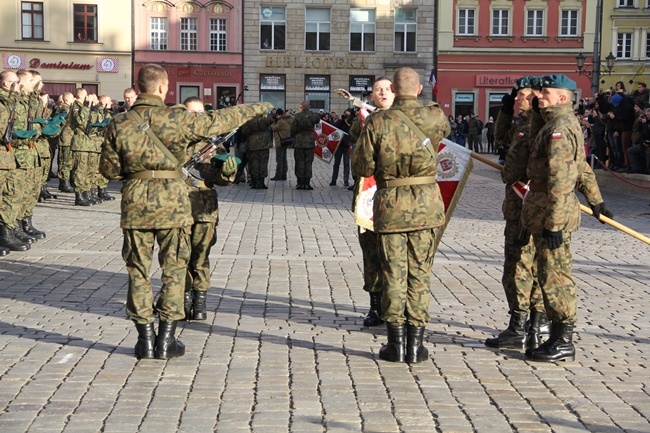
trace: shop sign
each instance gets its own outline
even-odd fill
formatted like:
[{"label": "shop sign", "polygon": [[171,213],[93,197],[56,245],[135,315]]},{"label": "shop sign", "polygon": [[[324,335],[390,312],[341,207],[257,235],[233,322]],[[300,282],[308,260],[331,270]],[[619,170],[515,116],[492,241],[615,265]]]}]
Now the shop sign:
[{"label": "shop sign", "polygon": [[366,91],[366,87],[370,91],[375,78],[374,75],[365,75],[363,76],[349,76],[349,91],[358,93]]},{"label": "shop sign", "polygon": [[489,97],[489,102],[492,103],[501,103],[502,101],[502,99],[505,94],[490,94]]},{"label": "shop sign", "polygon": [[343,58],[339,57],[335,58],[327,56],[317,57],[278,56],[266,55],[266,68],[289,68],[322,69],[347,69],[353,71],[369,69],[366,58],[347,57]]},{"label": "shop sign", "polygon": [[513,87],[516,80],[523,75],[514,75],[492,74],[477,74],[475,79],[475,83],[476,87]]},{"label": "shop sign", "polygon": [[463,93],[459,93],[455,95],[455,102],[458,103],[473,103],[474,101],[474,95],[473,93],[469,93],[465,94]]},{"label": "shop sign", "polygon": [[260,90],[267,90],[284,91],[286,90],[285,79],[285,75],[276,75],[262,74],[260,77]]},{"label": "shop sign", "polygon": [[329,76],[305,76],[305,91],[320,91],[329,92],[330,89]]},{"label": "shop sign", "polygon": [[97,66],[97,71],[100,72],[110,73],[119,72],[119,59],[115,57],[98,57],[96,62]]},{"label": "shop sign", "polygon": [[65,63],[60,61],[55,63],[47,63],[41,62],[40,58],[32,58],[29,63],[29,67],[32,69],[42,68],[45,69],[61,69],[84,70],[88,70],[92,69],[93,65],[91,64],[85,64],[70,62]]}]

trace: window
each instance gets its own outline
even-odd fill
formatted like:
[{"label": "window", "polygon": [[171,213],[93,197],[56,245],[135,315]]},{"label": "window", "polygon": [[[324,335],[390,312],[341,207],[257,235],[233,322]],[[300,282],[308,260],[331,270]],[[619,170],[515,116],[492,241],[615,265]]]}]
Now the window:
[{"label": "window", "polygon": [[578,10],[563,10],[561,13],[561,21],[560,36],[569,37],[578,37]]},{"label": "window", "polygon": [[458,35],[475,35],[475,9],[458,9]]},{"label": "window", "polygon": [[150,50],[167,50],[168,45],[167,35],[168,37],[167,28],[167,18],[159,17],[151,17],[150,20]]},{"label": "window", "polygon": [[634,4],[635,0],[634,0],[618,0],[617,3],[617,7],[620,8],[625,8],[627,7],[632,8],[636,6]]},{"label": "window", "polygon": [[74,36],[76,42],[97,42],[97,6],[88,4],[75,4],[73,7],[73,14]]},{"label": "window", "polygon": [[617,42],[617,52],[616,57],[623,59],[631,59],[632,43],[632,33],[618,33]]},{"label": "window", "polygon": [[306,8],[306,19],[305,50],[322,51],[330,50],[331,9],[322,8]]},{"label": "window", "polygon": [[509,33],[509,10],[505,9],[494,9],[492,12],[492,36],[507,36]]},{"label": "window", "polygon": [[544,36],[544,12],[545,11],[541,10],[532,9],[527,11],[526,36]]},{"label": "window", "polygon": [[395,10],[394,48],[394,51],[399,52],[416,52],[417,27],[417,9],[410,9],[402,8]]},{"label": "window", "polygon": [[354,8],[350,10],[350,51],[359,51],[366,52],[375,50],[376,9],[358,9]]},{"label": "window", "polygon": [[180,18],[180,50],[185,51],[197,51],[197,18]]},{"label": "window", "polygon": [[260,6],[260,49],[277,50],[285,50],[286,30],[286,8],[282,7]]},{"label": "window", "polygon": [[24,1],[21,6],[22,28],[22,39],[42,40],[44,39],[43,2],[30,2]]},{"label": "window", "polygon": [[227,51],[227,42],[226,19],[216,19],[212,18],[210,21],[210,51]]},{"label": "window", "polygon": [[650,29],[648,29],[646,35],[646,46],[645,57],[646,59],[650,59]]}]

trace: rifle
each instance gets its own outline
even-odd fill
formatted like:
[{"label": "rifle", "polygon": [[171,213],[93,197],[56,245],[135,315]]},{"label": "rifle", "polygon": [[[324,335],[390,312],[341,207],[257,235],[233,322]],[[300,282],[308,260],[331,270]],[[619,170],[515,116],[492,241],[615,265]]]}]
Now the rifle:
[{"label": "rifle", "polygon": [[[13,137],[13,133],[15,120],[15,114],[17,102],[17,98],[14,98],[14,102],[13,102],[8,122],[4,137],[4,142],[6,147],[8,151],[12,150],[11,142]],[[15,83],[12,84],[9,91],[9,96],[11,100],[11,98],[15,88]]]},{"label": "rifle", "polygon": [[95,105],[92,104],[92,101],[89,106],[89,110],[88,119],[85,131],[86,136],[90,136],[92,129],[92,113],[94,110]]},{"label": "rifle", "polygon": [[182,173],[187,178],[194,177],[192,178],[202,179],[199,170],[199,165],[203,163],[209,162],[209,160],[217,151],[218,147],[231,138],[236,133],[237,128],[229,133],[218,137],[214,137],[210,139],[208,144],[207,144],[197,152],[193,154],[190,158],[182,167]]},{"label": "rifle", "polygon": [[35,95],[35,90],[29,94],[28,103],[28,111],[27,126],[27,130],[32,130],[33,128],[33,121],[34,117],[33,108],[33,98],[36,94]]},{"label": "rifle", "polygon": [[352,96],[350,92],[344,89],[335,89],[335,93],[354,104],[352,105],[360,109],[365,108],[369,112],[373,111],[377,108],[369,104],[368,104],[360,99]]}]

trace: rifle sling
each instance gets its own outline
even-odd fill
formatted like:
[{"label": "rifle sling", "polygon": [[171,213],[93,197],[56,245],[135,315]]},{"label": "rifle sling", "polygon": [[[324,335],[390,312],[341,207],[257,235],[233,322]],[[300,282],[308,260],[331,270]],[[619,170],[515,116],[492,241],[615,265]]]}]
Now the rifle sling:
[{"label": "rifle sling", "polygon": [[180,165],[178,160],[160,140],[153,132],[150,128],[149,124],[145,122],[141,115],[140,115],[134,110],[130,110],[126,112],[126,115],[139,124],[138,130],[147,134],[152,141],[164,154],[167,158],[174,162],[177,169]]},{"label": "rifle sling", "polygon": [[401,111],[397,109],[393,111],[398,115],[398,116],[418,137],[421,143],[428,151],[434,159],[435,162],[437,156],[431,146],[428,145],[431,144],[430,139],[423,133],[421,129],[416,126],[406,115],[406,114]]}]

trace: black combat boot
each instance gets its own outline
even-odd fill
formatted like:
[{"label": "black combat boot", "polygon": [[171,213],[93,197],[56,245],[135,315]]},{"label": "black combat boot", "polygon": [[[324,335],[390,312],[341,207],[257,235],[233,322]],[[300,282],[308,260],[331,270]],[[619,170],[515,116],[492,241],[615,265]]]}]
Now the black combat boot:
[{"label": "black combat boot", "polygon": [[92,202],[95,204],[100,204],[104,201],[97,195],[97,190],[96,188],[92,188],[89,192],[88,190],[88,196],[91,202]]},{"label": "black combat boot", "polygon": [[299,190],[304,190],[304,178],[302,177],[297,177],[297,185],[296,189]]},{"label": "black combat boot", "polygon": [[19,222],[15,228],[13,229],[13,233],[17,239],[24,243],[31,244],[35,243],[38,239],[34,236],[32,236],[25,232],[23,227],[22,222]]},{"label": "black combat boot", "polygon": [[160,359],[167,360],[175,357],[179,357],[185,355],[185,346],[175,338],[175,332],[177,325],[177,321],[168,322],[160,321],[159,325],[158,334],[156,338],[155,351],[155,358]]},{"label": "black combat boot", "polygon": [[106,201],[110,201],[115,200],[115,197],[109,195],[106,188],[98,188],[98,195],[101,200]]},{"label": "black combat boot", "polygon": [[184,321],[188,321],[191,319],[192,309],[192,302],[193,298],[192,294],[192,290],[188,290],[184,292],[184,312],[185,316],[183,320]]},{"label": "black combat boot", "polygon": [[408,324],[407,329],[406,361],[406,363],[417,363],[422,362],[428,359],[428,349],[423,344],[423,339],[425,327],[423,326],[418,327]]},{"label": "black combat boot", "polygon": [[258,189],[258,182],[256,177],[252,177],[250,183],[251,189]]},{"label": "black combat boot", "polygon": [[382,292],[375,292],[369,293],[370,299],[370,309],[364,319],[363,325],[367,327],[376,326],[380,325],[382,323],[381,316],[381,304]]},{"label": "black combat boot", "polygon": [[306,190],[311,190],[315,189],[310,185],[310,179],[312,178],[307,177],[302,179],[304,179],[303,189]]},{"label": "black combat boot", "polygon": [[542,311],[542,315],[540,317],[540,334],[545,335],[549,335],[550,333],[550,321],[546,313]]},{"label": "black combat boot", "polygon": [[95,205],[99,203],[99,201],[94,198],[93,197],[91,191],[86,191],[82,192],[83,197],[92,205]]},{"label": "black combat boot", "polygon": [[262,178],[258,178],[257,189],[267,189],[269,188],[265,185],[264,180],[266,178],[260,177]]},{"label": "black combat boot", "polygon": [[388,323],[387,324],[387,337],[388,341],[379,351],[379,358],[392,362],[405,362],[406,356],[406,344],[405,337],[406,325],[402,325],[394,326]]},{"label": "black combat boot", "polygon": [[205,320],[207,316],[206,313],[206,291],[192,290],[193,299],[192,304],[192,320]]},{"label": "black combat boot", "polygon": [[269,179],[272,181],[278,181],[283,180],[281,175],[280,175],[276,173],[277,174],[273,177]]},{"label": "black combat boot", "polygon": [[138,339],[135,348],[135,354],[138,359],[153,359],[155,355],[155,350],[156,336],[153,322],[146,324],[136,324],[136,328],[138,332]]},{"label": "black combat boot", "polygon": [[540,336],[540,325],[542,316],[545,316],[545,313],[534,310],[531,313],[530,319],[528,322],[528,326],[526,339],[525,344],[527,350],[529,349],[533,350],[539,347],[541,339]]},{"label": "black combat boot", "polygon": [[80,206],[91,206],[92,204],[91,202],[87,200],[84,193],[82,192],[77,191],[76,193],[75,191],[75,205]]},{"label": "black combat boot", "polygon": [[58,198],[57,197],[49,192],[46,185],[41,186],[41,191],[39,195],[38,201],[41,202],[45,200],[54,199]]},{"label": "black combat boot", "polygon": [[527,354],[531,360],[543,362],[575,361],[575,348],[572,341],[574,328],[574,323],[563,323],[553,322],[551,325],[551,336],[548,341],[536,349],[531,351],[527,351]]},{"label": "black combat boot", "polygon": [[75,191],[74,190],[70,184],[70,180],[64,180],[60,179],[59,184],[59,188],[58,186],[59,191],[66,193],[72,193]]},{"label": "black combat boot", "polygon": [[2,246],[0,246],[0,257],[3,257],[9,254],[10,252],[10,250],[9,249]]},{"label": "black combat boot", "polygon": [[46,233],[36,229],[32,223],[32,216],[25,216],[22,221],[22,227],[25,232],[29,235],[34,237],[38,239],[42,239],[46,238]]},{"label": "black combat boot", "polygon": [[496,348],[524,348],[526,335],[525,328],[526,314],[520,314],[522,313],[512,312],[508,328],[502,332],[497,337],[486,339],[485,344],[486,346]]},{"label": "black combat boot", "polygon": [[29,244],[18,239],[14,234],[14,230],[9,228],[3,224],[0,224],[0,246],[1,246],[12,251],[25,251],[31,248]]}]

